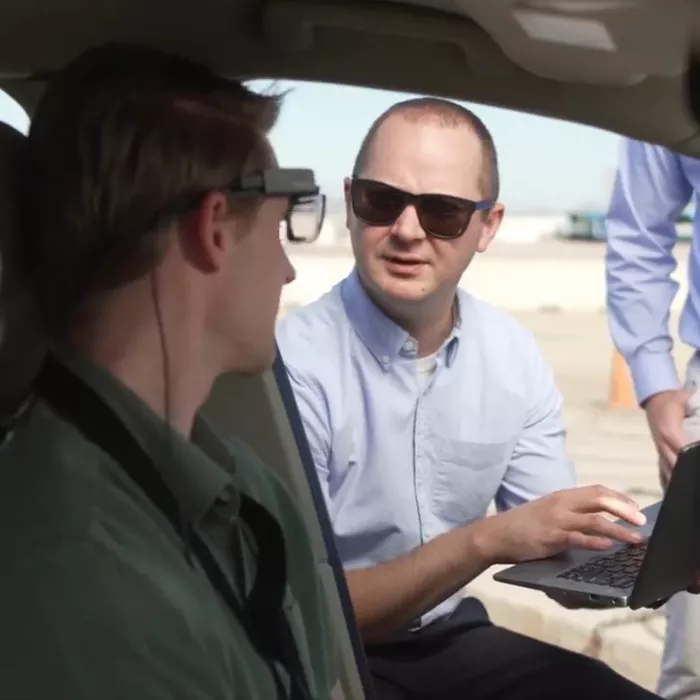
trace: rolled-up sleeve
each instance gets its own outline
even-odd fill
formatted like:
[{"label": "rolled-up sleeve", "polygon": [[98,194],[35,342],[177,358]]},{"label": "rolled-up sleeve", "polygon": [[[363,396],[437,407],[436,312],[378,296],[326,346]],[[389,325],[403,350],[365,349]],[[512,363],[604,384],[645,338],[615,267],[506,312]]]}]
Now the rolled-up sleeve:
[{"label": "rolled-up sleeve", "polygon": [[670,307],[679,285],[671,276],[677,264],[672,250],[677,240],[676,221],[692,196],[692,187],[684,173],[680,159],[677,155],[662,147],[625,139],[606,223],[607,237],[606,271],[608,320],[613,342],[625,358],[630,368],[638,401],[642,403],[651,396],[660,392],[679,388],[680,384],[672,353],[673,342],[669,330]]}]

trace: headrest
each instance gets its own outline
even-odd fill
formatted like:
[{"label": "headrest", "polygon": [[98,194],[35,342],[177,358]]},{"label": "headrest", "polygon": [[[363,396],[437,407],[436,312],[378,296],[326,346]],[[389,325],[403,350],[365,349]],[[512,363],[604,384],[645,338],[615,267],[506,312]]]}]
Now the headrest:
[{"label": "headrest", "polygon": [[47,350],[46,340],[39,318],[38,308],[27,279],[22,270],[17,209],[16,180],[18,176],[19,162],[25,137],[10,126],[0,123],[0,423],[10,419],[27,395],[31,384],[39,370]]}]

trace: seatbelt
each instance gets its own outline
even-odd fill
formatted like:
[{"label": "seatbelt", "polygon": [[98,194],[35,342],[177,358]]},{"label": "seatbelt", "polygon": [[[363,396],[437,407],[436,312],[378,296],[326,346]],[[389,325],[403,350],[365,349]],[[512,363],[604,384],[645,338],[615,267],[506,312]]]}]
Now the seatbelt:
[{"label": "seatbelt", "polygon": [[[299,656],[295,640],[283,608],[287,579],[286,555],[284,534],[276,519],[263,506],[247,495],[241,494],[240,517],[251,533],[257,546],[257,569],[254,583],[248,597],[241,602],[231,588],[223,571],[207,546],[191,525],[182,519],[179,504],[150,458],[117,415],[90,386],[54,358],[49,356],[35,384],[39,396],[48,402],[56,412],[80,431],[88,441],[97,445],[113,458],[168,520],[176,531],[191,548],[211,583],[238,619],[258,652],[269,664],[280,700],[312,700],[305,672]],[[285,668],[290,678],[291,692],[287,695],[275,661]]]}]

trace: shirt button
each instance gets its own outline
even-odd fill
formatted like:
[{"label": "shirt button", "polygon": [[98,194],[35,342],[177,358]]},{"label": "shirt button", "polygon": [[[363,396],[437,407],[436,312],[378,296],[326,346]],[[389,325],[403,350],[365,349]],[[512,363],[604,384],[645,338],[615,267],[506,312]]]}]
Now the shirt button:
[{"label": "shirt button", "polygon": [[416,351],[416,345],[415,341],[411,338],[407,339],[409,340],[406,340],[403,346],[403,350],[407,353],[412,353]]},{"label": "shirt button", "polygon": [[389,365],[390,363],[390,358],[388,355],[384,355],[381,359],[382,359],[382,363],[385,365]]}]

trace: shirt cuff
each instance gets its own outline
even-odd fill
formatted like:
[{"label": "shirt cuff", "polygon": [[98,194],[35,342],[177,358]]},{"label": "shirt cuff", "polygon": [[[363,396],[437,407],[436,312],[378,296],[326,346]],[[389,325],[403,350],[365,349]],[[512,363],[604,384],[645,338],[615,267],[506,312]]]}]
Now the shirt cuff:
[{"label": "shirt cuff", "polygon": [[640,405],[653,395],[666,391],[673,391],[682,388],[673,357],[670,353],[650,353],[643,350],[628,360],[637,399]]}]

